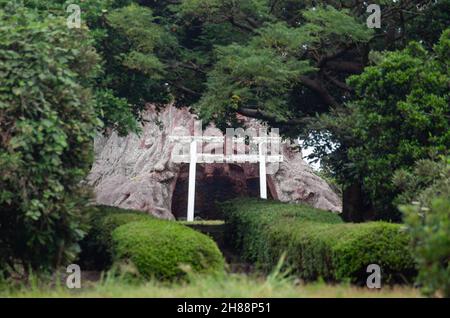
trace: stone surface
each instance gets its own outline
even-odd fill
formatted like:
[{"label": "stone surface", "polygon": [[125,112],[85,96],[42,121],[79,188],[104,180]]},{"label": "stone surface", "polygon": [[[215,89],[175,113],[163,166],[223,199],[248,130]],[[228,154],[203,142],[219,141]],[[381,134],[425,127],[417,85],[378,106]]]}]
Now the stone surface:
[{"label": "stone surface", "polygon": [[[96,203],[145,211],[160,218],[171,219],[184,216],[187,199],[188,164],[175,163],[171,159],[173,143],[169,142],[169,136],[173,134],[176,127],[183,127],[188,129],[190,133],[194,132],[195,116],[191,114],[187,108],[176,108],[170,105],[159,111],[152,105],[148,105],[148,109],[144,115],[144,123],[141,135],[131,134],[125,137],[120,137],[114,132],[106,136],[99,136],[94,140],[95,161],[87,180],[94,188]],[[288,144],[283,144],[281,149],[284,159],[275,173],[267,177],[269,197],[285,202],[304,202],[318,208],[337,212],[341,211],[341,200],[324,180],[314,174],[312,170],[302,159],[301,153]],[[205,211],[214,209],[214,200],[222,200],[237,196],[258,196],[259,191],[258,164],[227,164],[197,164],[196,216],[200,212],[201,217],[208,217]],[[202,134],[207,135],[220,135],[220,131],[213,127],[209,127]],[[258,121],[245,119],[249,126],[256,127],[260,126]],[[214,217],[214,211],[210,211],[210,217]]]}]

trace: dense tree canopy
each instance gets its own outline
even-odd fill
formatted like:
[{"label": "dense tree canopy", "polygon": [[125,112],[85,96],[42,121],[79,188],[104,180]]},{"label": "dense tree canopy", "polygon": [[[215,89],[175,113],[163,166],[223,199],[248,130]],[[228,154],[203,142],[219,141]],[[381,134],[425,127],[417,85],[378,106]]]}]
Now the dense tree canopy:
[{"label": "dense tree canopy", "polygon": [[450,141],[449,128],[449,42],[450,0],[391,0],[377,1],[381,6],[381,29],[369,29],[366,23],[368,2],[361,0],[101,0],[79,1],[81,9],[81,28],[69,29],[66,24],[68,0],[0,0],[0,170],[0,262],[14,266],[17,260],[32,268],[55,266],[74,255],[83,232],[79,207],[85,197],[80,183],[91,163],[91,142],[96,133],[114,129],[120,133],[139,132],[140,115],[147,102],[162,105],[173,102],[178,106],[190,106],[206,121],[213,121],[221,128],[237,124],[238,114],[260,119],[280,129],[288,137],[304,139],[315,148],[314,156],[322,159],[322,174],[333,177],[344,189],[344,208],[347,201],[358,201],[348,219],[359,221],[370,218],[400,219],[394,199],[398,193],[391,180],[396,170],[409,168],[418,160],[447,153]]},{"label": "dense tree canopy", "polygon": [[80,183],[89,169],[92,157],[92,139],[99,124],[94,101],[89,87],[96,75],[99,58],[92,46],[92,42],[85,27],[69,33],[64,19],[53,17],[42,18],[30,10],[12,5],[0,11],[0,209],[0,270],[34,270],[54,267],[75,257],[79,249],[77,243],[83,237],[82,215],[81,211],[87,200],[86,191]]},{"label": "dense tree canopy", "polygon": [[[80,3],[83,18],[96,39],[96,46],[104,60],[104,73],[99,79],[100,87],[111,89],[116,96],[128,99],[136,116],[145,102],[164,103],[173,100],[179,105],[193,105],[205,120],[215,120],[222,127],[234,120],[237,113],[259,118],[277,125],[292,136],[304,131],[305,119],[342,104],[352,96],[354,88],[346,83],[347,76],[359,74],[370,61],[371,50],[395,49],[406,45],[409,39],[420,37],[427,45],[434,44],[448,21],[448,0],[436,1],[378,1],[382,6],[382,29],[369,29],[366,25],[368,3],[364,1],[352,0],[303,1],[295,0],[174,0],[167,1],[95,0]],[[52,0],[44,1],[26,0],[26,5],[57,14],[65,14],[63,5],[71,1]],[[433,29],[423,27],[432,23]]]},{"label": "dense tree canopy", "polygon": [[[308,142],[312,145],[321,143],[325,146],[316,148],[321,154],[343,184],[350,185],[356,182],[361,185],[373,210],[378,214],[388,217],[395,215],[395,209],[392,205],[396,192],[391,181],[395,170],[411,166],[418,160],[446,153],[450,146],[450,127],[449,60],[450,30],[446,30],[432,51],[427,51],[420,43],[413,42],[404,50],[387,53],[379,57],[379,61],[376,65],[367,67],[361,75],[350,78],[349,84],[355,87],[355,98],[346,105],[322,117],[315,125],[316,130],[331,132],[325,140],[319,133]],[[340,145],[331,155],[327,155],[325,147],[331,147],[332,142]]]}]

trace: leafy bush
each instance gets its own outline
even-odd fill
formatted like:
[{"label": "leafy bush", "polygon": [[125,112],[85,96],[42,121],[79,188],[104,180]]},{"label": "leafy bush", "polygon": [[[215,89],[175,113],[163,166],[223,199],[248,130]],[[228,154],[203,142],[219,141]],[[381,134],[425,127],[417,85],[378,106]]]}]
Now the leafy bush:
[{"label": "leafy bush", "polygon": [[113,240],[115,244],[115,259],[129,259],[136,267],[141,275],[147,278],[170,279],[176,279],[185,277],[187,268],[182,268],[187,265],[192,272],[203,273],[211,273],[223,270],[224,266],[224,260],[222,255],[216,244],[207,236],[185,226],[173,222],[156,219],[150,219],[144,222],[132,222],[118,227],[113,233]]},{"label": "leafy bush", "polygon": [[[308,141],[308,145],[321,144],[322,139],[328,146],[317,148],[324,157],[322,163],[327,162],[341,184],[350,189],[357,185],[362,191],[361,201],[373,207],[373,212],[366,216],[379,219],[401,220],[401,214],[398,210],[394,200],[398,193],[394,185],[390,182],[396,170],[404,168],[409,169],[418,160],[434,155],[445,154],[450,146],[450,107],[448,54],[450,45],[450,29],[446,29],[432,51],[427,50],[417,42],[410,43],[404,50],[387,52],[380,56],[380,61],[376,65],[365,68],[363,73],[349,79],[348,84],[355,88],[355,98],[342,109],[338,109],[331,115],[324,116],[320,124],[315,123],[314,128],[325,134],[323,139],[321,135]],[[330,155],[326,152],[337,144],[337,150]]]},{"label": "leafy bush", "polygon": [[[428,179],[428,182],[423,182],[427,187],[419,191],[420,187],[413,187],[414,192],[407,188],[405,193],[400,198],[407,198],[412,193],[416,194],[415,200],[414,204],[400,206],[404,214],[405,223],[409,226],[409,230],[413,239],[412,241],[419,272],[418,278],[418,282],[422,287],[423,292],[429,296],[438,295],[446,297],[450,297],[450,187],[450,157],[440,162],[433,163],[429,162],[418,162],[413,172],[402,171],[403,180],[415,179],[413,180],[427,180],[426,176],[430,175],[434,176],[434,180]],[[419,169],[425,165],[428,167],[440,167],[439,171],[432,169]],[[397,177],[397,182],[399,182],[400,177]],[[414,186],[418,182],[412,182]]]},{"label": "leafy bush", "polygon": [[182,268],[184,264],[190,266],[193,272],[213,272],[224,268],[224,259],[216,244],[207,236],[178,223],[157,219],[142,212],[106,206],[89,207],[91,229],[82,243],[83,250],[80,261],[88,266],[99,270],[103,270],[111,266],[115,261],[130,260],[136,267],[141,275],[147,278],[152,277],[164,279],[182,278],[185,273]]},{"label": "leafy bush", "polygon": [[0,268],[9,271],[15,270],[25,274],[29,270],[48,270],[73,260],[79,250],[78,242],[84,235],[82,208],[86,202],[87,194],[80,182],[90,169],[92,142],[98,122],[89,86],[97,70],[98,57],[85,28],[68,30],[65,19],[49,15],[39,16],[35,11],[24,8],[14,1],[0,4],[0,172]]},{"label": "leafy bush", "polygon": [[104,132],[108,129],[114,129],[120,136],[124,136],[131,132],[140,133],[140,128],[133,113],[132,113],[130,104],[123,98],[119,98],[115,96],[113,91],[108,89],[100,89],[96,91],[95,97],[97,105],[98,118],[103,122]]},{"label": "leafy bush", "polygon": [[437,160],[423,159],[425,160],[418,160],[411,169],[401,169],[396,171],[393,178],[393,183],[401,193],[397,197],[395,202],[398,204],[409,204],[414,201],[429,205],[432,199],[437,195],[447,194],[450,196],[449,184],[450,176],[450,164],[449,166],[450,157],[443,156]]},{"label": "leafy bush", "polygon": [[138,221],[146,221],[152,217],[140,211],[121,209],[116,207],[106,206],[92,206],[87,208],[89,217],[89,222],[90,228],[86,236],[81,243],[81,251],[79,262],[86,268],[102,270],[112,265],[113,261],[113,249],[112,232],[118,227],[127,223]]},{"label": "leafy bush", "polygon": [[406,214],[405,221],[409,225],[411,234],[413,238],[414,253],[418,264],[419,273],[418,278],[418,282],[422,287],[423,292],[428,296],[439,295],[446,297],[450,297],[450,215],[450,198],[440,197],[434,199],[426,210],[422,212],[420,206],[411,205],[402,207],[402,211]]},{"label": "leafy bush", "polygon": [[402,229],[400,225],[381,222],[372,222],[359,224],[343,223],[338,215],[328,212],[301,205],[288,204],[266,201],[239,199],[224,204],[225,213],[230,239],[241,252],[244,258],[257,263],[261,268],[269,270],[276,265],[282,254],[286,253],[287,266],[302,278],[308,280],[313,280],[320,277],[331,280],[359,282],[364,281],[367,276],[366,269],[369,264],[376,264],[380,265],[384,282],[406,279],[414,274],[414,263],[408,247],[409,237]]}]

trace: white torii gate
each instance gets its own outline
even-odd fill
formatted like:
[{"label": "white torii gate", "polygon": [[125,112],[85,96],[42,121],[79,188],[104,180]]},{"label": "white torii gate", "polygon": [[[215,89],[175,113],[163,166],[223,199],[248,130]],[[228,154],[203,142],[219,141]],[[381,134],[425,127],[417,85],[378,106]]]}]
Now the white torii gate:
[{"label": "white torii gate", "polygon": [[[198,142],[207,142],[220,143],[224,144],[225,136],[169,136],[169,140],[179,142],[182,144],[190,144],[189,151],[189,155],[177,155],[177,162],[184,163],[189,163],[188,205],[187,208],[187,221],[194,221],[195,186],[196,180],[196,163],[243,163],[247,162],[254,163],[259,162],[260,192],[260,197],[267,200],[266,163],[275,163],[283,161],[283,155],[267,155],[263,148],[268,142],[279,145],[281,141],[281,137],[268,136],[260,137],[249,137],[250,144],[257,145],[258,154],[231,154],[227,155],[219,154],[211,154],[197,153],[197,148]],[[232,137],[233,144],[245,144],[245,139],[241,137]]]}]

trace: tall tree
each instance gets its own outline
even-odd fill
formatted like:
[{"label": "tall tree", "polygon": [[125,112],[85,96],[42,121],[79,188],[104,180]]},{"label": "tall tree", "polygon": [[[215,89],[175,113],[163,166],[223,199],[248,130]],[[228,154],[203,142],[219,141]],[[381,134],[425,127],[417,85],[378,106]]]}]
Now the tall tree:
[{"label": "tall tree", "polygon": [[88,199],[86,189],[80,184],[89,169],[92,157],[92,140],[99,124],[96,108],[90,88],[96,75],[99,58],[92,46],[92,41],[85,28],[69,31],[63,18],[52,16],[42,17],[34,11],[12,2],[0,10],[0,179],[0,271],[15,270],[22,274],[30,270],[50,270],[74,259],[79,249],[78,242],[83,236],[83,209]]},{"label": "tall tree", "polygon": [[[286,136],[309,139],[317,149],[315,155],[335,164],[328,164],[327,169],[343,169],[348,172],[352,163],[346,151],[357,142],[354,136],[340,132],[345,128],[323,129],[315,119],[318,115],[338,113],[340,117],[350,110],[344,105],[355,98],[361,100],[354,83],[347,80],[353,75],[361,74],[365,68],[380,60],[380,52],[403,49],[411,39],[419,40],[426,49],[430,50],[439,35],[448,24],[448,11],[450,0],[389,0],[377,1],[381,6],[381,29],[369,29],[366,25],[368,2],[361,0],[172,0],[163,1],[142,0],[94,0],[81,2],[82,16],[95,40],[95,45],[104,62],[102,74],[97,77],[97,98],[103,122],[123,133],[136,128],[133,117],[137,117],[147,101],[163,105],[171,101],[181,106],[191,106],[205,121],[214,121],[220,128],[237,123],[238,113],[260,119],[280,128]],[[70,1],[58,0],[24,0],[25,5],[56,15],[65,15],[65,5]],[[351,191],[345,191],[344,196],[357,201],[371,201],[370,196],[363,191],[361,181],[350,177],[355,183],[347,186]],[[338,148],[329,156],[330,148]],[[358,195],[347,195],[352,191]]]},{"label": "tall tree", "polygon": [[426,50],[420,43],[412,42],[403,50],[386,53],[378,57],[379,61],[375,65],[367,67],[361,75],[350,77],[349,84],[355,87],[355,98],[345,106],[323,116],[315,125],[317,130],[331,133],[325,139],[318,133],[310,140],[310,144],[333,143],[338,146],[334,152],[327,155],[323,148],[316,148],[327,164],[344,185],[360,188],[352,191],[361,191],[364,195],[359,199],[366,202],[346,202],[357,205],[345,211],[345,216],[352,220],[377,217],[399,219],[400,215],[392,203],[397,193],[392,181],[396,169],[411,167],[417,160],[448,153],[450,146],[450,96],[449,92],[450,78],[449,58],[450,48],[450,28],[442,34],[440,40],[431,51]]},{"label": "tall tree", "polygon": [[[342,104],[352,96],[353,88],[345,82],[349,76],[361,73],[369,61],[369,51],[380,49],[394,49],[405,44],[410,32],[408,27],[412,20],[439,2],[433,1],[382,1],[382,29],[371,30],[365,25],[368,14],[366,1],[320,1],[278,0],[175,0],[166,2],[136,1],[129,8],[130,1],[116,1],[104,16],[101,24],[96,19],[92,26],[95,30],[101,25],[109,34],[99,47],[106,60],[106,85],[141,109],[144,102],[165,103],[172,99],[179,105],[194,105],[205,120],[214,120],[223,126],[235,119],[237,113],[261,119],[280,126],[293,135],[304,130],[304,119],[329,110]],[[246,69],[246,81],[230,84],[238,69],[243,63],[256,63],[255,67]],[[263,82],[263,78],[252,81],[263,73],[266,80],[273,76],[281,81]],[[273,65],[257,63],[261,62],[271,58]],[[236,62],[229,67],[223,66],[231,60]],[[221,92],[216,91],[217,85],[223,85]],[[266,98],[260,94],[267,89]],[[155,33],[149,37],[149,30]],[[239,96],[244,90],[246,96]],[[277,74],[272,73],[278,66]]]}]

